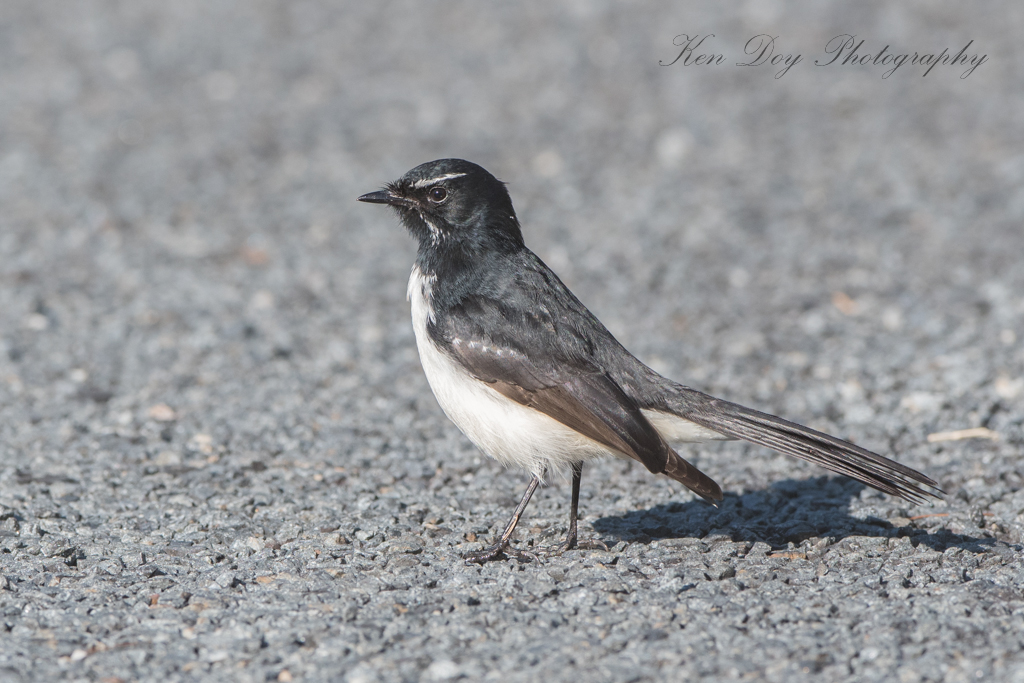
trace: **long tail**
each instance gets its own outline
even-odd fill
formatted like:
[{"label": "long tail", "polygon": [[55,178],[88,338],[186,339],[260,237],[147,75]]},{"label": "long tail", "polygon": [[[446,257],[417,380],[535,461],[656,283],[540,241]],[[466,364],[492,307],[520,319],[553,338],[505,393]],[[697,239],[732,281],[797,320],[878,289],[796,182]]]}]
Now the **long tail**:
[{"label": "long tail", "polygon": [[942,492],[935,481],[920,472],[848,442],[789,421],[710,396],[681,385],[675,385],[663,408],[687,420],[727,436],[748,441],[819,465],[827,469],[850,477],[880,491],[894,495],[915,503],[923,503],[929,496],[937,498]]}]

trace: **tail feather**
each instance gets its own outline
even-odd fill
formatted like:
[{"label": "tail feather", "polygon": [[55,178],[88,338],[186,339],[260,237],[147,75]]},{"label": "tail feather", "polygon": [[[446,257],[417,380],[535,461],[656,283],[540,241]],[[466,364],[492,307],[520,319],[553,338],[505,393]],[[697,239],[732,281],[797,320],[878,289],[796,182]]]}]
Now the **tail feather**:
[{"label": "tail feather", "polygon": [[938,497],[942,492],[935,481],[920,472],[848,442],[789,421],[710,396],[686,387],[677,386],[675,394],[667,407],[673,413],[702,426],[730,437],[741,439],[817,464],[830,470],[850,477],[880,491],[894,495],[915,503],[922,503],[929,497]]}]

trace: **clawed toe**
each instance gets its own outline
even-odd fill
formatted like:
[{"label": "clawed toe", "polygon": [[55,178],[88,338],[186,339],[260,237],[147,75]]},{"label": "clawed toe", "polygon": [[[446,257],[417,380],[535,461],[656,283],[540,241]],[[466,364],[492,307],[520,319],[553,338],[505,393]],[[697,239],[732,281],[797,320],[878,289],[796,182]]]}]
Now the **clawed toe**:
[{"label": "clawed toe", "polygon": [[463,558],[468,565],[475,564],[481,564],[498,559],[505,553],[506,548],[506,544],[499,543],[488,547],[480,551],[465,554]]},{"label": "clawed toe", "polygon": [[505,552],[521,562],[535,562],[538,564],[544,564],[539,556],[533,552],[510,548],[506,548]]},{"label": "clawed toe", "polygon": [[542,563],[539,557],[533,553],[517,549],[510,546],[507,542],[503,543],[499,542],[480,551],[465,554],[463,557],[467,565],[478,564],[482,565],[487,562],[498,560],[503,556],[508,556],[523,562],[532,562]]},{"label": "clawed toe", "polygon": [[610,551],[608,547],[605,543],[598,539],[586,539],[578,542],[576,546],[578,549],[589,550],[601,550],[606,552]]},{"label": "clawed toe", "polygon": [[547,558],[558,556],[560,556],[569,549],[564,543],[551,546],[542,547],[537,549],[536,553],[540,556]]},{"label": "clawed toe", "polygon": [[584,550],[601,550],[608,551],[608,547],[602,541],[595,539],[590,539],[578,540],[575,538],[570,538],[559,544],[538,549],[537,553],[544,557],[560,556],[566,551],[575,549]]},{"label": "clawed toe", "polygon": [[482,550],[465,554],[463,558],[468,565],[484,563],[500,559],[504,556],[514,558],[521,562],[535,562],[543,565],[542,558],[561,555],[568,550],[577,549],[608,551],[608,547],[601,540],[591,539],[578,541],[577,534],[579,491],[582,468],[582,463],[575,463],[572,467],[572,492],[568,532],[564,541],[560,544],[544,548],[539,548],[532,552],[510,547],[510,540],[522,514],[534,491],[540,483],[543,474],[534,474],[526,491],[499,539],[496,543]]}]

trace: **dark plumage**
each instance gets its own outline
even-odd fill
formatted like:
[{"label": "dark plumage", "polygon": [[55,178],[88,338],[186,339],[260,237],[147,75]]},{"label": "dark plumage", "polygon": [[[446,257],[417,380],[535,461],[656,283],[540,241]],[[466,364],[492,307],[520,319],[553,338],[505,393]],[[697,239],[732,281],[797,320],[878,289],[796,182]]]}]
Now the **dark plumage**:
[{"label": "dark plumage", "polygon": [[444,410],[483,451],[505,463],[529,467],[535,478],[499,542],[468,559],[482,562],[508,551],[508,540],[535,487],[549,467],[569,465],[574,473],[569,535],[562,549],[576,545],[576,507],[582,462],[605,452],[635,459],[653,473],[668,475],[711,502],[723,498],[719,485],[681,458],[670,446],[668,440],[744,439],[809,461],[862,482],[873,488],[917,502],[936,494],[937,483],[921,473],[835,437],[698,392],[660,376],[629,353],[525,244],[506,186],[478,165],[453,158],[420,165],[381,191],[360,196],[361,201],[391,205],[420,244],[410,288],[418,346],[429,381]]}]

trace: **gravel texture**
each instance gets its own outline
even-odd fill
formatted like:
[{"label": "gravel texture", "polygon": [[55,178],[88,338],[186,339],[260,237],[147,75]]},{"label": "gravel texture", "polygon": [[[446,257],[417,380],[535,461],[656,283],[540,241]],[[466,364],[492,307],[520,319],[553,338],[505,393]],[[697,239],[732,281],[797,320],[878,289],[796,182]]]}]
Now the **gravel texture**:
[{"label": "gravel texture", "polygon": [[[432,2],[4,2],[0,11],[0,680],[165,681],[721,680],[1024,681],[1024,426],[1024,84],[1021,3],[918,3],[632,2],[516,3]],[[415,246],[389,213],[354,201],[417,164],[443,155],[470,158],[509,182],[528,242],[631,350],[661,372],[711,393],[810,424],[883,452],[938,479],[948,498],[914,507],[786,457],[738,443],[683,448],[684,455],[721,483],[727,497],[716,511],[674,483],[624,462],[603,462],[584,471],[582,536],[604,539],[609,551],[573,551],[539,564],[511,560],[468,568],[459,557],[498,534],[528,479],[486,460],[442,415],[419,368],[404,295]],[[954,51],[970,40],[989,60],[964,80],[953,67],[908,67],[883,80],[881,66],[814,67],[828,38],[854,32],[874,51]],[[519,548],[557,542],[567,526],[568,488],[558,479],[537,493],[516,536]],[[736,67],[746,38],[768,30],[804,61],[777,80],[771,67]],[[710,33],[726,65],[661,67],[678,33]],[[974,428],[985,438],[928,441],[929,434]]]}]

